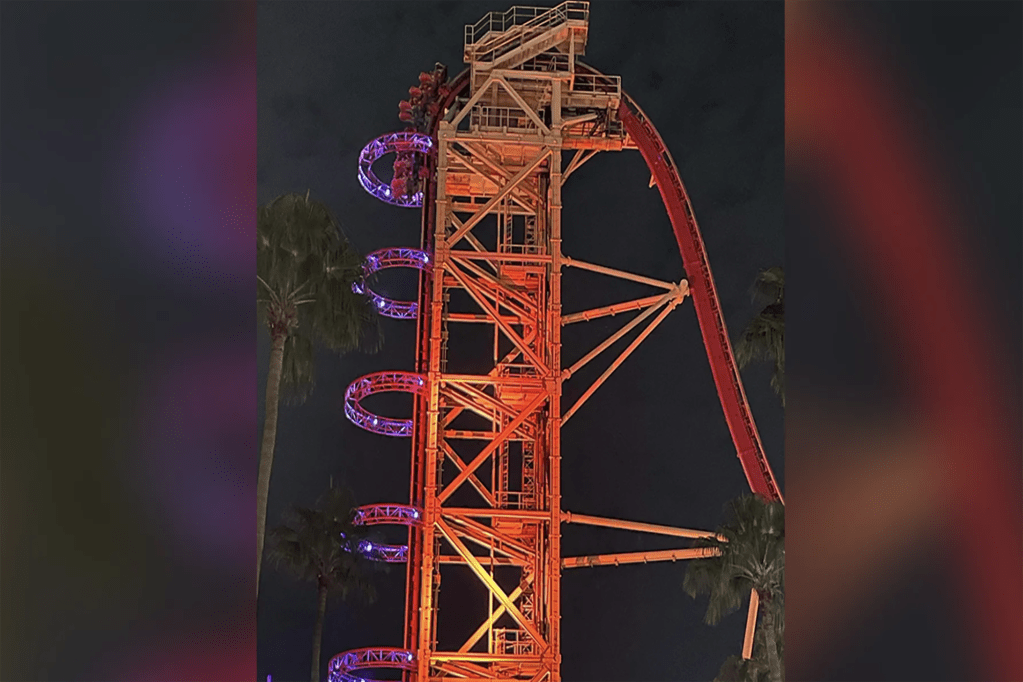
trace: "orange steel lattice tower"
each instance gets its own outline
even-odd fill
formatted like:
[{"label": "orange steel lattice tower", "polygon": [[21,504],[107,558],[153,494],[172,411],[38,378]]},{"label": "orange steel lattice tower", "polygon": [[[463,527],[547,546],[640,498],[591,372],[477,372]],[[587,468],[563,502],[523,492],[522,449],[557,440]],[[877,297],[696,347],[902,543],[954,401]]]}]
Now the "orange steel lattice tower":
[{"label": "orange steel lattice tower", "polygon": [[[572,514],[561,509],[560,429],[666,316],[689,296],[693,298],[718,391],[750,488],[769,499],[781,499],[745,400],[693,213],[671,158],[652,125],[622,91],[620,77],[604,75],[578,61],[587,41],[589,3],[566,2],[552,8],[515,7],[504,13],[492,13],[464,31],[466,71],[448,83],[443,67],[424,75],[401,107],[401,118],[416,125],[370,142],[360,159],[360,182],[373,196],[398,206],[423,208],[423,249],[389,248],[369,255],[357,290],[370,295],[383,315],[419,321],[417,372],[384,372],[360,378],[347,389],[345,412],[358,426],[385,435],[412,438],[412,484],[409,504],[369,505],[356,510],[357,524],[399,524],[409,527],[408,546],[362,544],[358,550],[376,560],[408,563],[404,647],[351,650],[330,661],[331,680],[364,681],[362,669],[401,669],[406,680],[560,680],[560,586],[562,568],[697,558],[712,551],[698,548],[579,557],[561,556],[561,523],[580,523],[688,538],[711,536],[708,532]],[[689,279],[665,282],[569,258],[562,253],[561,190],[563,182],[598,152],[638,149],[645,158],[671,217]],[[585,311],[564,313],[561,304],[561,272],[570,266],[651,286],[652,296]],[[452,642],[438,636],[441,571],[468,571],[484,587],[471,635]],[[560,332],[565,325],[632,311],[636,317],[583,357],[562,365]],[[370,276],[386,267],[413,267],[421,270],[419,303],[392,301],[371,291]],[[636,330],[631,342],[572,405],[562,405],[562,387],[578,370]],[[360,401],[381,391],[403,391],[415,395],[413,420],[392,419],[368,413]],[[396,152],[395,179],[387,185],[373,173],[373,161]],[[756,605],[752,600],[745,649],[748,656]]]}]

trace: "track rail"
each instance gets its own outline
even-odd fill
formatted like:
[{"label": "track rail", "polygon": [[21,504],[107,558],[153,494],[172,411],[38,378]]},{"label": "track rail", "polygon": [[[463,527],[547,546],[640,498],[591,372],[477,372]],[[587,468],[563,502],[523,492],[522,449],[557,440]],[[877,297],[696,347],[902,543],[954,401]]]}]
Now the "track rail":
[{"label": "track rail", "polygon": [[397,319],[415,319],[418,314],[418,303],[414,301],[398,301],[378,294],[369,287],[368,281],[373,275],[381,270],[400,267],[417,269],[421,271],[428,269],[430,262],[429,254],[423,250],[401,247],[376,250],[366,256],[362,268],[363,276],[352,285],[353,292],[368,296],[381,315]]},{"label": "track rail", "polygon": [[769,500],[784,501],[765,453],[750,410],[732,350],[730,341],[711,272],[706,250],[687,194],[666,145],[649,119],[628,95],[624,93],[618,115],[630,137],[643,156],[659,190],[678,243],[712,373],[723,410],[737,453],[752,491]]},{"label": "track rail", "polygon": [[330,682],[372,682],[374,681],[352,674],[356,671],[362,670],[385,669],[405,671],[414,670],[414,652],[405,649],[386,647],[378,647],[352,650],[339,654],[331,659],[328,669]]},{"label": "track rail", "polygon": [[[412,527],[421,525],[421,510],[411,505],[393,504],[374,504],[358,507],[353,510],[352,523],[356,526],[397,525]],[[364,539],[358,544],[358,552],[371,560],[389,563],[405,563],[408,558],[408,545],[396,545],[380,543],[374,543]]]},{"label": "track rail", "polygon": [[409,194],[395,190],[390,183],[386,183],[379,179],[373,170],[374,161],[390,153],[401,155],[421,154],[427,156],[435,144],[430,136],[410,131],[401,131],[380,136],[365,146],[359,157],[358,178],[361,185],[368,193],[386,203],[405,208],[419,208],[423,202],[423,192],[419,191]]},{"label": "track rail", "polygon": [[359,378],[350,384],[345,393],[344,411],[350,421],[361,428],[380,435],[396,437],[409,437],[413,432],[413,419],[396,419],[380,416],[370,412],[361,405],[361,401],[370,395],[386,392],[401,392],[416,395],[424,391],[424,380],[421,375],[409,372],[391,371],[373,373]]},{"label": "track rail", "polygon": [[[408,545],[359,544],[358,552],[379,561],[408,563],[405,648],[377,648],[346,651],[330,661],[331,682],[371,682],[355,671],[385,668],[402,671],[404,678],[424,675],[431,662],[415,660],[414,647],[419,638],[417,619],[411,616],[420,605],[418,573],[429,569],[421,559],[422,516],[435,513],[423,505],[421,490],[425,479],[422,426],[429,421],[425,411],[428,391],[437,391],[439,387],[424,385],[429,363],[426,352],[429,330],[423,323],[423,304],[431,299],[432,277],[425,276],[433,267],[427,250],[434,233],[436,159],[434,153],[439,119],[470,86],[469,70],[464,71],[453,82],[427,134],[408,132],[385,135],[369,143],[360,157],[359,181],[372,196],[396,206],[423,209],[423,245],[421,249],[393,248],[371,253],[364,268],[364,278],[353,287],[373,299],[378,310],[394,318],[418,320],[417,372],[380,372],[356,379],[345,394],[345,414],[359,427],[383,435],[413,438],[411,504],[368,505],[355,510],[355,525],[405,525],[409,530]],[[735,448],[751,489],[766,499],[783,500],[768,462],[745,395],[710,270],[707,254],[687,195],[671,156],[650,120],[627,94],[623,93],[617,115],[630,140],[641,153],[658,187],[677,239],[715,384]],[[373,162],[388,153],[422,155],[423,172],[415,195],[395,191],[372,173]],[[365,281],[377,271],[390,267],[410,267],[420,270],[420,303],[390,300],[373,292]],[[560,558],[561,568],[706,557],[706,549],[692,549]],[[414,419],[392,419],[371,413],[362,406],[362,400],[375,393],[392,391],[414,394]],[[577,521],[633,530],[664,531],[664,527],[580,516]],[[529,629],[531,621],[520,614],[513,602],[520,592],[509,598],[494,586],[503,604],[538,642],[545,638]],[[438,659],[447,674],[464,677],[470,670],[479,675],[485,668]],[[458,541],[457,546],[465,563],[476,565],[477,559]],[[451,542],[456,540],[445,519],[435,521]],[[587,77],[598,78],[603,75],[582,63],[576,65]],[[671,535],[693,536],[694,531],[672,529]],[[489,661],[485,654],[471,654],[472,660]],[[560,597],[555,589],[551,603],[560,604]],[[472,476],[469,469],[456,479]],[[487,526],[482,527],[492,535],[498,532]]]}]

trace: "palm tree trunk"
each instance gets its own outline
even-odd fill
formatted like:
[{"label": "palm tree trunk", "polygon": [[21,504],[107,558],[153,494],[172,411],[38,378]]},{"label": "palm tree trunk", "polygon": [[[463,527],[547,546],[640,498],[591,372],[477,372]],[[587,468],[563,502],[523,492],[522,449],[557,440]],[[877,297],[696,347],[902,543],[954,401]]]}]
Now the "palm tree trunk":
[{"label": "palm tree trunk", "polygon": [[783,682],[783,678],[780,658],[778,654],[777,630],[776,629],[774,607],[772,604],[766,604],[766,608],[762,609],[762,621],[761,625],[764,637],[763,641],[766,649],[766,659],[768,666],[769,675],[771,682]]},{"label": "palm tree trunk", "polygon": [[322,635],[327,599],[327,587],[321,583],[319,586],[319,598],[317,618],[313,638],[313,647],[311,677],[311,682],[320,682],[320,663]]},{"label": "palm tree trunk", "polygon": [[263,435],[260,454],[257,488],[257,577],[256,585],[258,598],[260,574],[264,544],[269,483],[272,468],[277,428],[279,397],[279,392],[282,374],[284,349],[286,335],[274,334],[272,343],[266,393],[266,405]]}]

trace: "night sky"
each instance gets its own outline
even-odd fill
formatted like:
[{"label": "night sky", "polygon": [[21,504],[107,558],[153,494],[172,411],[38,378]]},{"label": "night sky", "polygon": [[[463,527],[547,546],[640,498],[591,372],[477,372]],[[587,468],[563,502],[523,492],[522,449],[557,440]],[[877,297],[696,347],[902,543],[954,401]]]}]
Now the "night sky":
[{"label": "night sky", "polygon": [[[754,314],[749,288],[759,269],[783,263],[783,20],[781,3],[711,3],[601,2],[591,4],[589,43],[583,60],[606,74],[622,75],[623,86],[653,120],[675,158],[700,225],[732,338]],[[258,202],[263,203],[286,191],[305,191],[329,205],[360,252],[420,242],[420,213],[383,204],[363,191],[356,179],[356,159],[362,147],[374,137],[401,128],[396,106],[420,73],[443,61],[453,76],[461,71],[462,27],[507,3],[440,2],[320,3],[260,3],[258,21]],[[748,490],[716,394],[691,301],[686,301],[655,331],[562,430],[563,510],[700,529],[717,526],[727,500]],[[563,576],[562,673],[565,680],[711,680],[725,657],[740,650],[745,616],[741,610],[714,628],[702,624],[705,601],[693,601],[681,589],[684,564],[659,564],[567,570]],[[357,376],[387,369],[413,370],[415,324],[384,319],[385,347],[377,355],[319,356],[316,391],[303,407],[282,407],[268,511],[268,526],[276,525],[289,504],[312,504],[333,476],[346,479],[360,504],[408,500],[410,443],[361,431],[342,416],[343,391]],[[669,281],[683,277],[681,261],[668,218],[638,151],[600,154],[570,178],[563,191],[564,253],[569,256]],[[260,596],[258,679],[307,679],[316,598],[314,586],[265,570]],[[396,565],[378,579],[379,598],[373,606],[330,604],[324,631],[322,667],[335,654],[354,647],[402,645],[404,568]],[[782,409],[769,384],[768,365],[744,372],[747,393],[776,477],[784,490]],[[685,546],[683,541],[563,524],[564,556]],[[565,313],[654,293],[613,279],[568,270],[563,279]],[[565,328],[563,364],[569,365],[630,318],[618,317]],[[566,384],[564,404],[569,405],[618,353],[611,350]],[[387,273],[380,292],[410,297],[413,277]],[[258,378],[261,428],[269,339],[260,329]],[[398,417],[410,404],[381,400],[381,410]],[[456,581],[446,579],[440,600],[457,599]]]}]

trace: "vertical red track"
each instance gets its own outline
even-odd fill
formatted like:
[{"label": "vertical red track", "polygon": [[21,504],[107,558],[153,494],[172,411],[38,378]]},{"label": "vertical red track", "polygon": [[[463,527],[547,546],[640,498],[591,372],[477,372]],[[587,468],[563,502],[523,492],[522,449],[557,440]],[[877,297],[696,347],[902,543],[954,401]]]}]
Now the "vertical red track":
[{"label": "vertical red track", "polygon": [[[405,648],[412,650],[416,649],[418,619],[413,617],[420,604],[421,583],[419,576],[422,566],[422,553],[419,549],[420,533],[417,528],[410,527],[406,585],[406,606],[405,621],[407,625],[404,644]],[[424,502],[422,493],[426,475],[424,458],[425,436],[420,430],[426,422],[426,401],[418,394],[414,400],[414,430],[412,436],[412,459],[410,503],[421,508]],[[428,315],[432,298],[432,278],[425,272],[419,271],[419,314],[417,323],[416,371],[422,374],[428,371],[428,359],[427,355],[429,330]],[[429,253],[434,231],[436,188],[433,179],[436,168],[436,158],[432,153],[427,162],[430,172],[423,186],[421,249]],[[451,81],[449,94],[441,104],[440,111],[445,112],[452,106],[456,98],[468,88],[470,71],[465,69]],[[437,134],[441,116],[436,116],[432,122],[428,134],[433,138],[436,150]],[[410,673],[405,671],[402,680],[410,679]]]},{"label": "vertical red track", "polygon": [[751,490],[766,499],[784,501],[767,460],[748,404],[735,361],[713,280],[705,248],[686,192],[665,144],[650,121],[625,93],[618,115],[630,137],[640,150],[655,180],[673,227],[677,239],[709,362],[727,423]]}]

